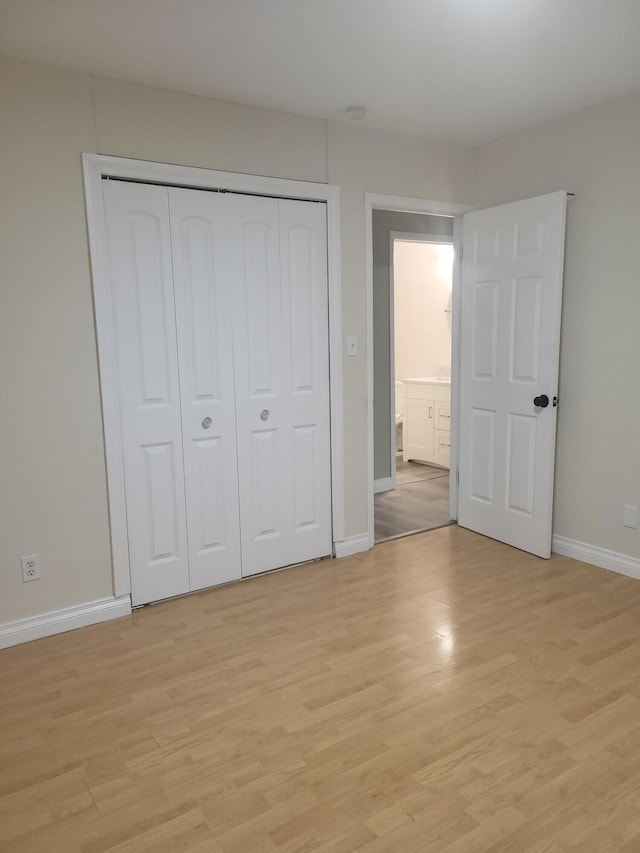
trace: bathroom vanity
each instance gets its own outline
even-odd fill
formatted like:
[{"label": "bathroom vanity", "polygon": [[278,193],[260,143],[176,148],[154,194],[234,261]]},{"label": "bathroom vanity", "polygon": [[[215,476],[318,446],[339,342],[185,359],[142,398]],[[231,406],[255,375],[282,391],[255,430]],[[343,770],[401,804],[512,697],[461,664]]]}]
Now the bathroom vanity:
[{"label": "bathroom vanity", "polygon": [[403,460],[424,462],[449,468],[450,452],[450,380],[427,378],[402,379],[405,390],[404,400]]}]

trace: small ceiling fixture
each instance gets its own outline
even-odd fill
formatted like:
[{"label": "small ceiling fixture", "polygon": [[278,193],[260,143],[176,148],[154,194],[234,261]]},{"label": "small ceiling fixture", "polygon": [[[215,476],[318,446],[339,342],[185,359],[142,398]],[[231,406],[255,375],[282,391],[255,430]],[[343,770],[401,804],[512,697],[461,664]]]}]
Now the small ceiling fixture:
[{"label": "small ceiling fixture", "polygon": [[359,121],[365,118],[367,111],[365,107],[361,106],[352,106],[345,109],[345,113],[348,118],[353,121]]}]

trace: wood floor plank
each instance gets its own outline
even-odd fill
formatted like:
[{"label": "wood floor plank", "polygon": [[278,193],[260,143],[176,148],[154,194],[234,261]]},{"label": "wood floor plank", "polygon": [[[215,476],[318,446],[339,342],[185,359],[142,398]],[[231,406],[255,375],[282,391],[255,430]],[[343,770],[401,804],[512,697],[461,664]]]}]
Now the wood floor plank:
[{"label": "wood floor plank", "polygon": [[345,560],[324,561],[145,608],[125,618],[0,651],[0,853],[174,853],[300,853],[318,851],[381,853],[557,853],[578,849],[599,853],[640,851],[640,583],[556,555],[546,562],[454,526],[389,542]]},{"label": "wood floor plank", "polygon": [[380,542],[392,537],[404,535],[411,532],[428,530],[449,524],[449,469],[412,462],[405,462],[398,460],[397,464],[395,489],[374,495],[374,515],[375,541]]}]

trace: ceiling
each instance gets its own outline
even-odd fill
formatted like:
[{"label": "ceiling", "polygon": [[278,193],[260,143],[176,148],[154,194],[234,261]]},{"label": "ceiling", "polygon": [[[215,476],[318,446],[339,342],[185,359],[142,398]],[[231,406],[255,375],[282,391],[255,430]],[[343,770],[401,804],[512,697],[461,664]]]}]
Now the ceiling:
[{"label": "ceiling", "polygon": [[0,0],[0,54],[86,71],[99,75],[163,88],[338,121],[347,121],[344,110],[360,104],[368,109],[362,125],[469,144],[486,141],[572,111],[640,90],[640,2],[636,0]]}]

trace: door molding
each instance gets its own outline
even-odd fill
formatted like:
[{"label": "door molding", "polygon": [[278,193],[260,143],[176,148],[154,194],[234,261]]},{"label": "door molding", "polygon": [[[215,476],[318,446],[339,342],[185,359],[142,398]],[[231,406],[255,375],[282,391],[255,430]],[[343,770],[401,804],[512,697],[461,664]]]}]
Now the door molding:
[{"label": "door molding", "polygon": [[423,214],[454,216],[453,230],[454,260],[452,290],[452,359],[451,382],[451,416],[450,517],[457,518],[458,410],[459,376],[459,345],[460,277],[461,215],[474,209],[471,205],[444,202],[383,194],[365,193],[366,280],[367,364],[367,473],[368,528],[367,533],[369,548],[373,547],[375,542],[374,519],[374,423],[373,397],[374,387],[373,354],[374,337],[373,329],[373,209]]},{"label": "door molding", "polygon": [[115,597],[129,595],[131,591],[124,484],[123,453],[121,436],[115,352],[115,333],[111,300],[106,230],[102,192],[102,179],[107,177],[197,189],[226,190],[241,193],[302,200],[327,202],[327,217],[331,454],[333,543],[344,541],[344,440],[343,436],[340,217],[339,186],[218,171],[214,170],[85,153],[82,157],[95,315],[106,463]]}]

